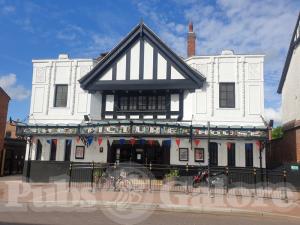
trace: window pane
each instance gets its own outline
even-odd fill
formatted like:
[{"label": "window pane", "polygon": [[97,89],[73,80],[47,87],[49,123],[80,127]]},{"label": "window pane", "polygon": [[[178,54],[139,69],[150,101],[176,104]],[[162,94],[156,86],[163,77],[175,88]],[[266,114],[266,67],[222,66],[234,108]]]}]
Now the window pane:
[{"label": "window pane", "polygon": [[55,107],[66,107],[67,105],[68,89],[68,85],[56,85],[55,96],[54,108]]},{"label": "window pane", "polygon": [[235,106],[235,84],[233,83],[220,83],[219,86],[219,107],[222,108],[234,108]]}]

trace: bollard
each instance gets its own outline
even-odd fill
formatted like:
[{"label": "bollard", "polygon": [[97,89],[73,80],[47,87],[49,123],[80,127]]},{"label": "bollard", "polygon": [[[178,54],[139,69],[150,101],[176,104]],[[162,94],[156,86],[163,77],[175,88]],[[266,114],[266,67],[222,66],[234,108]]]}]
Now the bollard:
[{"label": "bollard", "polygon": [[72,162],[70,162],[69,169],[69,193],[70,191],[71,185],[72,171]]}]

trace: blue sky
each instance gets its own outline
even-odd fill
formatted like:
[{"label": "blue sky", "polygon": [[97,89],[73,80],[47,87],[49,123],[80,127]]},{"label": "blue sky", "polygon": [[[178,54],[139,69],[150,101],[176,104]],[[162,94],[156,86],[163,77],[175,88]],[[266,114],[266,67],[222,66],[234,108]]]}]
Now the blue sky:
[{"label": "blue sky", "polygon": [[102,52],[108,51],[120,41],[141,19],[176,52],[182,56],[186,56],[186,35],[188,21],[192,19],[197,36],[197,54],[204,55],[219,54],[222,49],[231,49],[239,54],[250,53],[265,54],[265,116],[280,121],[280,97],[276,92],[287,50],[300,8],[300,1],[296,0],[175,0],[113,0],[76,0],[42,0],[0,0],[0,85],[11,95],[12,99],[10,103],[8,116],[23,119],[29,114],[32,73],[31,59],[52,58],[57,58],[59,53],[68,53],[71,58],[82,57],[90,58],[98,56]]}]

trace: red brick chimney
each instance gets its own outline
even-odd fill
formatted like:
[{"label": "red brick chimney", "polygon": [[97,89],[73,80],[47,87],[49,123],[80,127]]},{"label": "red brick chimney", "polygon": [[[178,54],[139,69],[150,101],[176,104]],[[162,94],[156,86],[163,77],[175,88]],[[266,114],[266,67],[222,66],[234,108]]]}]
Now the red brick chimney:
[{"label": "red brick chimney", "polygon": [[195,46],[196,37],[195,32],[193,30],[193,24],[194,23],[190,22],[188,27],[189,29],[187,37],[187,56],[190,57],[195,55],[195,51],[196,45]]}]

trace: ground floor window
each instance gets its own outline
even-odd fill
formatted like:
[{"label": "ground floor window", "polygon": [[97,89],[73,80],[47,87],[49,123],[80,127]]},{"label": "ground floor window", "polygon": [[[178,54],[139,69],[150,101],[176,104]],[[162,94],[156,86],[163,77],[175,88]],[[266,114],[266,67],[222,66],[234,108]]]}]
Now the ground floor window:
[{"label": "ground floor window", "polygon": [[179,161],[188,161],[188,148],[179,148]]},{"label": "ground floor window", "polygon": [[65,150],[64,161],[70,161],[71,149],[72,144],[72,140],[68,139],[65,141]]},{"label": "ground floor window", "polygon": [[50,161],[55,161],[56,159],[57,144],[57,139],[52,139],[51,142],[50,157]]},{"label": "ground floor window", "polygon": [[209,145],[209,159],[210,165],[215,166],[219,165],[218,164],[218,144],[214,142],[210,142]]},{"label": "ground floor window", "polygon": [[39,139],[37,141],[36,156],[36,160],[41,160],[42,150],[42,145]]},{"label": "ground floor window", "polygon": [[235,162],[235,143],[228,142],[227,145],[227,150],[228,162],[228,166],[233,167],[234,167],[236,163]]},{"label": "ground floor window", "polygon": [[251,143],[246,143],[245,146],[245,157],[246,167],[253,167],[253,144]]}]

